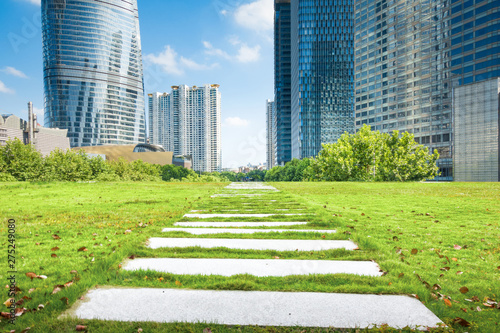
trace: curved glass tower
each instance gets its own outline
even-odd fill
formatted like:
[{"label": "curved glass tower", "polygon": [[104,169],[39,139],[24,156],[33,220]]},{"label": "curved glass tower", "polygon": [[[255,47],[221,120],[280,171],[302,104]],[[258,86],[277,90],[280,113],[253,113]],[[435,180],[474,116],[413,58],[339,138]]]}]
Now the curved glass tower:
[{"label": "curved glass tower", "polygon": [[137,0],[42,0],[42,18],[45,104],[45,127],[68,129],[71,147],[111,144],[130,144],[145,141],[145,116],[143,74]]}]

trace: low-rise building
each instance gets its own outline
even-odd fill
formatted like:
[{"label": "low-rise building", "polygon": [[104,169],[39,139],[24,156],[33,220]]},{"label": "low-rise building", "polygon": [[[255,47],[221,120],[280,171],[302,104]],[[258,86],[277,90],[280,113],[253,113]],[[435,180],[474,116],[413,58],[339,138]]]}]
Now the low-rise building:
[{"label": "low-rise building", "polygon": [[52,151],[58,148],[63,150],[70,149],[70,142],[67,135],[68,131],[64,129],[45,128],[37,123],[37,118],[33,111],[31,102],[28,103],[29,115],[29,120],[27,121],[22,119],[15,115],[9,114],[0,115],[0,145],[5,145],[8,140],[17,138],[25,144],[33,144],[36,149],[41,152],[43,156],[47,156]]}]

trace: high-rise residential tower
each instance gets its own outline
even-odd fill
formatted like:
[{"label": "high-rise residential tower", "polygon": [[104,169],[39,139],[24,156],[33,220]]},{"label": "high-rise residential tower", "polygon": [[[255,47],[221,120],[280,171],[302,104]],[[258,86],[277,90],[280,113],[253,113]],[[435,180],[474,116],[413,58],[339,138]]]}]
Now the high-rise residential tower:
[{"label": "high-rise residential tower", "polygon": [[190,87],[185,85],[173,86],[171,93],[155,93],[149,94],[149,135],[150,143],[163,146],[167,151],[171,151],[176,155],[191,155],[193,160],[193,170],[205,172],[221,171],[221,95],[219,91],[219,84]]},{"label": "high-rise residential tower", "polygon": [[267,157],[266,162],[266,166],[268,170],[274,167],[276,163],[276,125],[275,127],[276,119],[276,109],[275,104],[272,100],[267,100],[266,103],[266,151]]},{"label": "high-rise residential tower", "polygon": [[145,120],[143,74],[137,0],[42,0],[42,22],[45,104],[45,127],[68,129],[71,147],[110,144],[130,144],[145,141]]},{"label": "high-rise residential tower", "polygon": [[276,110],[276,164],[281,165],[291,160],[291,25],[290,0],[275,0],[274,5],[275,12],[274,23],[274,85],[275,97],[274,101]]},{"label": "high-rise residential tower", "polygon": [[345,132],[354,132],[354,13],[353,0],[291,0],[291,80],[292,84],[291,97],[291,126],[292,158],[302,158],[317,155],[322,148],[322,144],[335,142]]}]

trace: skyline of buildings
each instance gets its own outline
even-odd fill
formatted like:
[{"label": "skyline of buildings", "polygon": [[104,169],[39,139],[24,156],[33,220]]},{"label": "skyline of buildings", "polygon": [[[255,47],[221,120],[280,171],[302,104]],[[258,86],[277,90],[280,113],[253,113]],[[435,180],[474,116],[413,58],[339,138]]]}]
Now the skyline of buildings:
[{"label": "skyline of buildings", "polygon": [[148,94],[149,102],[149,139],[151,144],[160,145],[166,150],[172,152],[176,155],[191,155],[193,163],[192,170],[204,172],[222,171],[221,134],[221,95],[219,91],[219,85],[215,84],[210,85],[206,84],[200,87],[195,86],[189,87],[185,85],[173,86],[170,93],[161,93],[157,92]]},{"label": "skyline of buildings", "polygon": [[68,0],[63,2],[55,0],[42,0],[42,25],[45,110],[45,123],[47,127],[67,129],[71,147],[111,144],[131,144],[145,141],[145,116],[143,70],[137,0],[110,0],[98,2],[93,0]]},{"label": "skyline of buildings", "polygon": [[[500,76],[500,12],[497,2],[485,0],[468,1],[454,0],[450,3],[445,1],[418,0],[408,3],[391,0],[355,0],[353,4],[348,1],[275,0],[276,17],[275,28],[279,29],[278,19],[284,3],[291,3],[291,21],[292,77],[291,81],[292,127],[292,157],[301,158],[317,154],[315,144],[335,142],[335,133],[349,132],[349,119],[336,118],[327,104],[333,99],[334,109],[344,116],[352,100],[354,107],[352,123],[356,131],[366,124],[381,132],[404,131],[414,134],[416,142],[438,151],[440,155],[438,162],[441,175],[435,180],[453,180],[453,157],[460,145],[454,145],[453,124],[454,115],[453,106],[460,107],[458,102],[453,100],[453,89]],[[275,82],[279,82],[279,40],[275,38]],[[348,99],[349,83],[354,85],[353,100]],[[498,140],[497,132],[497,140],[483,133],[485,142]],[[277,118],[285,112],[276,105]],[[281,143],[278,139],[275,153],[278,157]],[[339,41],[334,34],[338,31],[344,32]],[[473,136],[478,134],[461,131],[461,135]],[[328,69],[332,69],[333,82],[328,77]],[[275,100],[280,96],[279,89],[275,88]],[[353,71],[343,70],[349,67],[353,59]],[[352,26],[353,45],[349,44]],[[339,17],[347,21],[339,24],[340,19],[332,20]],[[328,40],[335,40],[334,47],[329,44]],[[314,72],[319,66],[323,71]],[[345,108],[338,108],[345,101]],[[354,80],[349,80],[352,72]],[[329,82],[338,83],[325,86]],[[323,135],[328,130],[329,136]],[[348,9],[350,3],[353,11]]]}]

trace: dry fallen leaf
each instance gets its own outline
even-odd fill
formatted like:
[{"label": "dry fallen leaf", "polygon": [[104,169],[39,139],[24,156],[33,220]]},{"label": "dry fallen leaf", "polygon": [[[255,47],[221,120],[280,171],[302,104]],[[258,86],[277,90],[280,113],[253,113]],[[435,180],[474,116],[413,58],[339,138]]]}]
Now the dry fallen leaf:
[{"label": "dry fallen leaf", "polygon": [[10,319],[10,313],[8,312],[2,312],[1,311],[0,316],[4,318]]},{"label": "dry fallen leaf", "polygon": [[61,237],[55,234],[51,236],[54,238],[52,239],[59,240],[60,238]]},{"label": "dry fallen leaf", "polygon": [[460,292],[463,294],[467,293],[469,290],[468,288],[464,286],[465,287],[461,287],[460,290]]},{"label": "dry fallen leaf", "polygon": [[70,274],[78,274],[78,271],[74,270],[70,271]]},{"label": "dry fallen leaf", "polygon": [[59,250],[59,247],[55,246],[57,247],[53,247],[51,250],[51,251],[55,251]]},{"label": "dry fallen leaf", "polygon": [[59,299],[67,305],[69,304],[69,299],[66,297],[62,297],[64,298]]},{"label": "dry fallen leaf", "polygon": [[82,247],[77,250],[79,251],[88,251],[86,247]]},{"label": "dry fallen leaf", "polygon": [[25,274],[27,277],[31,278],[32,281],[34,277],[35,279],[37,276],[38,275],[32,272],[29,272]]},{"label": "dry fallen leaf", "polygon": [[76,331],[85,331],[87,330],[87,326],[81,325],[76,325]]},{"label": "dry fallen leaf", "polygon": [[178,286],[182,286],[182,283],[181,282],[177,280],[176,282],[175,280],[175,284]]},{"label": "dry fallen leaf", "polygon": [[452,305],[451,301],[445,298],[446,299],[443,299],[445,304],[449,307],[453,306]]},{"label": "dry fallen leaf", "polygon": [[459,250],[461,250],[463,248],[459,245],[454,245],[454,249]]},{"label": "dry fallen leaf", "polygon": [[6,307],[10,307],[14,302],[15,300],[14,298],[10,298],[8,299],[3,303]]},{"label": "dry fallen leaf", "polygon": [[415,248],[411,250],[411,254],[414,255],[418,253],[418,249],[415,249]]},{"label": "dry fallen leaf", "polygon": [[458,324],[464,327],[469,327],[470,325],[471,324],[464,319],[459,317],[458,317],[453,320],[453,322],[456,324]]},{"label": "dry fallen leaf", "polygon": [[52,294],[55,294],[61,291],[64,287],[63,285],[59,285],[55,286],[52,292]]},{"label": "dry fallen leaf", "polygon": [[51,254],[51,257],[54,258],[59,257],[55,254]]}]

